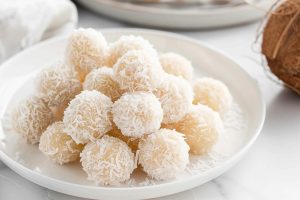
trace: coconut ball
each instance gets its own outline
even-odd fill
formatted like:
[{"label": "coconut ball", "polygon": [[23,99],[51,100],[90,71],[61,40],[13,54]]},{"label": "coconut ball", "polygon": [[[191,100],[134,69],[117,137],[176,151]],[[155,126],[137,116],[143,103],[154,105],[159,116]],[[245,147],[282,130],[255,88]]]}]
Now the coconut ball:
[{"label": "coconut ball", "polygon": [[200,78],[195,80],[195,82],[193,87],[195,95],[193,103],[196,104],[200,103],[208,106],[222,115],[226,113],[230,108],[232,104],[233,99],[228,89],[225,84],[220,81],[210,78]]},{"label": "coconut ball", "polygon": [[140,139],[138,138],[129,137],[122,134],[122,133],[117,127],[114,123],[112,127],[112,128],[107,134],[110,136],[115,137],[123,141],[130,147],[133,152],[136,152],[138,148],[138,144]]},{"label": "coconut ball", "polygon": [[76,143],[80,143],[84,144],[90,141],[94,141],[102,136],[110,130],[112,125],[111,120],[111,109],[113,104],[110,98],[101,93],[97,91],[93,90],[94,91],[83,91],[72,100],[66,110],[65,109],[63,120],[65,127],[64,131],[71,136]]},{"label": "coconut ball", "polygon": [[160,62],[162,66],[164,71],[169,74],[176,75],[174,76],[179,76],[189,81],[190,80],[193,78],[193,68],[190,61],[184,57],[178,54],[171,52],[167,53],[165,53],[160,56]]},{"label": "coconut ball", "polygon": [[154,92],[154,93],[159,99],[161,103],[164,114],[163,119],[163,123],[173,123],[178,121],[188,112],[192,105],[193,97],[193,92],[191,87],[187,81],[182,78],[171,75],[166,74],[164,78],[164,80],[161,85],[158,86]]},{"label": "coconut ball", "polygon": [[99,32],[95,30],[90,28],[86,29],[82,28],[79,28],[72,33],[69,39],[66,49],[65,57],[67,62],[78,72],[81,80],[83,81],[86,75],[93,69],[98,68],[104,65],[106,57],[108,45],[106,40],[103,35]]},{"label": "coconut ball", "polygon": [[47,102],[50,107],[54,107],[58,106],[65,105],[79,93],[82,89],[82,87],[76,72],[75,72],[63,65],[57,65],[59,66],[47,68],[41,71],[37,78],[37,89],[42,98]]},{"label": "coconut ball", "polygon": [[112,110],[113,120],[116,125],[121,131],[123,135],[131,137],[141,137],[145,134],[150,133],[159,129],[162,121],[163,115],[163,111],[161,105],[159,101],[152,93],[142,92],[136,92],[132,93],[128,93],[124,94],[121,98],[114,103]]},{"label": "coconut ball", "polygon": [[40,98],[36,96],[32,96],[20,103],[15,109],[12,114],[12,125],[15,131],[21,134],[25,138],[28,143],[34,144],[39,142],[42,133],[53,121],[53,115],[51,111],[48,107],[46,103]]},{"label": "coconut ball", "polygon": [[120,89],[119,85],[114,78],[113,71],[111,68],[106,67],[102,67],[98,69],[95,69],[88,74],[83,84],[84,91],[85,90],[96,90],[103,93],[104,94],[112,99],[112,101],[116,101],[122,94],[124,92]]},{"label": "coconut ball", "polygon": [[130,51],[122,56],[114,66],[113,68],[116,80],[120,84],[120,88],[130,92],[137,91],[151,91],[157,86],[161,83],[163,71],[161,66],[157,58],[153,56],[144,50],[137,50],[133,51]]},{"label": "coconut ball", "polygon": [[184,170],[189,162],[189,147],[186,143],[182,134],[174,130],[164,129],[160,129],[144,138],[140,140],[139,147],[139,164],[141,164],[144,170],[147,174],[153,178],[160,180],[165,180],[175,178],[178,174]]},{"label": "coconut ball", "polygon": [[183,117],[178,123],[166,125],[163,127],[172,129],[175,128],[179,132],[183,133],[190,148],[190,152],[197,155],[201,155],[207,153],[217,141],[218,137],[223,131],[223,124],[219,114],[207,106],[199,104],[193,106],[190,112]]},{"label": "coconut ball", "polygon": [[129,179],[131,174],[136,167],[134,154],[132,152],[125,142],[117,138],[105,135],[94,143],[88,143],[85,147],[81,154],[81,162],[84,170],[88,175],[88,179],[92,180],[98,184],[105,185],[118,185],[123,182]]},{"label": "coconut ball", "polygon": [[41,136],[39,146],[40,151],[51,158],[52,160],[61,165],[67,163],[77,160],[83,148],[83,144],[76,144],[76,143],[68,134],[64,132],[64,124],[61,122],[56,122],[52,124],[43,132]]},{"label": "coconut ball", "polygon": [[143,38],[139,36],[127,35],[125,35],[120,37],[117,41],[113,43],[109,46],[108,55],[106,62],[106,64],[110,67],[112,67],[118,60],[120,58],[126,53],[129,51],[134,50],[144,50],[151,54],[155,56],[157,56],[157,52],[149,42]]}]

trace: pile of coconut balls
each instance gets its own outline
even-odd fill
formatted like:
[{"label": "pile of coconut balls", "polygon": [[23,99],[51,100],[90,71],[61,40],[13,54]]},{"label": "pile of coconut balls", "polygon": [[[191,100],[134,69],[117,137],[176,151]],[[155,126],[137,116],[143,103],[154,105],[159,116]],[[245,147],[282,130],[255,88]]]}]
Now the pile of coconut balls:
[{"label": "pile of coconut balls", "polygon": [[84,29],[80,28],[72,33],[68,41],[65,52],[64,61],[42,70],[36,78],[36,92],[19,104],[12,114],[12,122],[14,130],[23,135],[27,142],[33,144],[39,143],[39,150],[55,162],[62,165],[80,159],[83,170],[87,173],[89,179],[100,185],[117,185],[128,180],[135,169],[139,167],[150,177],[157,180],[167,180],[172,179],[185,170],[189,161],[189,154],[200,155],[206,154],[216,142],[223,129],[222,117],[230,109],[232,102],[232,97],[228,89],[222,82],[209,78],[194,78],[191,62],[183,56],[171,52],[159,54],[148,41],[139,36],[127,35],[122,36],[116,41],[109,44],[101,33],[93,29]]}]

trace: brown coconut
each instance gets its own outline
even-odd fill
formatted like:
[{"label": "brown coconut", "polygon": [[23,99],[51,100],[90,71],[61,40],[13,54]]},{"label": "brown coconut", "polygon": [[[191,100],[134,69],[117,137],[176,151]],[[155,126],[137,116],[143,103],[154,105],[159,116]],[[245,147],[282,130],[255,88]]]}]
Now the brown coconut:
[{"label": "brown coconut", "polygon": [[300,95],[300,0],[285,0],[277,7],[271,13],[263,32],[262,52],[265,56],[269,66],[270,70],[290,88],[296,92]]}]

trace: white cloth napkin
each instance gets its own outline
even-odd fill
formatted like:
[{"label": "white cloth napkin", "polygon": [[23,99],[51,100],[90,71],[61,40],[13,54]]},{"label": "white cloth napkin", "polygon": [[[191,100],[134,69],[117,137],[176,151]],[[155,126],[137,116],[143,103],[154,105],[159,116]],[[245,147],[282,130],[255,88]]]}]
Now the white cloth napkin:
[{"label": "white cloth napkin", "polygon": [[0,63],[10,56],[27,47],[41,40],[60,34],[66,33],[72,30],[76,26],[78,17],[75,5],[70,0],[0,0]]}]

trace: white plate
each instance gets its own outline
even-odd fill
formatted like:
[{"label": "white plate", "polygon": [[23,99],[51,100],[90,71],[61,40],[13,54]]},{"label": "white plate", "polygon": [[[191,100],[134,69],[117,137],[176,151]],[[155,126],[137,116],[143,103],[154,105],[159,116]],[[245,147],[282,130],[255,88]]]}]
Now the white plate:
[{"label": "white plate", "polygon": [[217,8],[213,9],[170,9],[146,6],[137,5],[119,1],[105,0],[78,0],[78,2],[90,9],[113,18],[144,26],[148,26],[164,28],[179,29],[188,29],[211,28],[223,27],[242,24],[254,21],[264,16],[266,12],[256,7],[251,6],[245,3],[237,6]]},{"label": "white plate", "polygon": [[123,185],[119,187],[108,187],[96,186],[86,179],[86,175],[81,169],[79,163],[62,166],[54,164],[39,151],[36,145],[26,144],[18,134],[9,131],[9,123],[7,116],[17,100],[25,97],[32,89],[32,80],[37,71],[53,62],[53,59],[62,58],[67,38],[56,38],[43,42],[24,51],[15,56],[2,65],[0,69],[0,115],[1,119],[0,126],[0,157],[5,164],[16,172],[35,183],[50,189],[70,195],[94,199],[98,198],[113,199],[120,198],[135,199],[159,197],[183,191],[200,185],[220,175],[233,166],[246,152],[256,139],[261,129],[265,115],[265,107],[256,82],[231,59],[227,56],[203,43],[179,35],[157,31],[138,29],[110,29],[102,31],[108,40],[112,41],[125,34],[133,34],[140,35],[148,39],[160,52],[174,51],[182,54],[190,59],[195,67],[195,75],[206,75],[220,79],[227,84],[236,102],[240,107],[240,120],[244,120],[245,124],[241,130],[233,126],[225,135],[225,139],[221,137],[220,142],[216,146],[219,152],[226,153],[226,157],[215,163],[205,157],[199,157],[202,162],[201,167],[192,173],[184,173],[177,179],[146,186],[133,186]]}]

